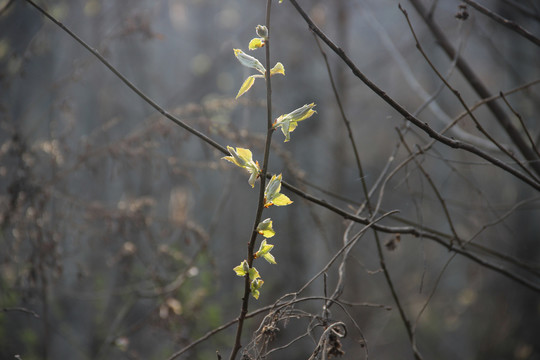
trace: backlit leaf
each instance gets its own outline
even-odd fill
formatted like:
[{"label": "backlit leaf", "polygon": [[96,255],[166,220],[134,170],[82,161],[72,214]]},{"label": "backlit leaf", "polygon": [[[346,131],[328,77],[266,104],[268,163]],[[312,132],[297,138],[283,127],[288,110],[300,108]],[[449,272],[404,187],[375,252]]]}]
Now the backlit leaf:
[{"label": "backlit leaf", "polygon": [[237,99],[251,88],[255,80],[255,77],[253,76],[249,76],[244,82],[239,90],[238,95],[237,93],[236,99]]},{"label": "backlit leaf", "polygon": [[274,236],[275,232],[272,227],[272,219],[268,218],[258,224],[257,229],[258,233],[262,235],[266,238],[270,238]]},{"label": "backlit leaf", "polygon": [[279,194],[277,197],[272,200],[273,205],[278,206],[285,206],[290,204],[293,202],[287,196],[283,194]]},{"label": "backlit leaf", "polygon": [[285,72],[284,67],[282,63],[278,62],[271,70],[270,75],[271,73],[271,76],[276,74],[280,74],[285,75]]},{"label": "backlit leaf", "polygon": [[257,59],[251,56],[246,54],[240,49],[233,49],[235,55],[242,65],[247,66],[245,67],[253,68],[260,72],[260,73],[265,74],[266,69],[264,67]]},{"label": "backlit leaf", "polygon": [[290,132],[294,131],[298,125],[297,123],[310,117],[317,112],[313,108],[316,104],[312,103],[311,104],[307,104],[297,109],[290,113],[282,115],[276,119],[273,125],[274,129],[275,128],[281,127],[281,130],[285,136],[285,142],[290,141]]},{"label": "backlit leaf", "polygon": [[251,151],[248,149],[240,148],[238,147],[235,149],[227,145],[227,149],[231,155],[223,157],[222,159],[226,160],[236,165],[245,169],[250,173],[250,177],[248,181],[251,186],[254,187],[254,184],[259,175],[260,170],[259,166],[257,162],[253,161]]},{"label": "backlit leaf", "polygon": [[267,261],[272,264],[276,264],[276,262],[274,256],[269,252],[273,249],[274,245],[270,244],[268,244],[266,240],[267,239],[263,240],[258,251],[256,252],[255,257],[258,258],[262,257]]},{"label": "backlit leaf", "polygon": [[248,269],[250,270],[248,271],[250,280],[252,280],[252,281],[260,278],[260,275],[256,268],[253,267]]},{"label": "backlit leaf", "polygon": [[268,207],[272,205],[283,206],[291,204],[292,202],[288,197],[280,193],[281,187],[281,182],[282,176],[281,174],[277,176],[273,175],[265,189],[264,198],[265,202],[264,206]]},{"label": "backlit leaf", "polygon": [[265,44],[264,39],[260,38],[253,38],[249,43],[249,50],[254,50],[263,47]]},{"label": "backlit leaf", "polygon": [[233,268],[234,271],[236,272],[237,276],[245,276],[247,273],[248,275],[249,269],[248,264],[246,260],[244,260],[241,264]]},{"label": "backlit leaf", "polygon": [[264,283],[265,282],[261,279],[257,279],[253,281],[252,281],[250,285],[250,288],[252,296],[256,299],[258,299],[260,295],[260,291],[259,290],[262,286]]}]

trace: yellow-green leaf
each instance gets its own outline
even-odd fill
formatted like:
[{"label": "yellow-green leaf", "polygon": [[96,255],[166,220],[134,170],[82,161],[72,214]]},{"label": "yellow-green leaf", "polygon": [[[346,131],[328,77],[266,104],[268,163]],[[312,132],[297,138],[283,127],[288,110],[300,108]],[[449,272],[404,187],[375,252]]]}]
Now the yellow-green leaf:
[{"label": "yellow-green leaf", "polygon": [[251,162],[252,160],[252,153],[249,149],[236,147],[236,152],[239,156],[241,158],[245,161],[247,162]]},{"label": "yellow-green leaf", "polygon": [[270,238],[274,236],[275,235],[275,231],[273,229],[272,224],[272,220],[269,218],[265,219],[265,220],[258,224],[257,229],[258,233],[262,235],[266,238]]},{"label": "yellow-green leaf", "polygon": [[270,244],[268,244],[266,240],[267,239],[263,240],[258,251],[256,253],[254,258],[258,258],[262,257],[267,261],[272,264],[276,264],[276,262],[274,256],[269,252],[273,249],[274,245]]},{"label": "yellow-green leaf", "polygon": [[313,108],[316,104],[312,103],[311,104],[307,104],[295,110],[290,113],[279,116],[276,120],[273,125],[274,128],[281,127],[282,132],[285,136],[285,142],[290,141],[290,132],[294,131],[298,125],[297,123],[310,117],[317,112]]},{"label": "yellow-green leaf", "polygon": [[256,299],[258,299],[260,295],[260,291],[259,290],[262,286],[264,283],[265,282],[261,279],[256,279],[251,282],[250,287],[251,292],[252,296]]},{"label": "yellow-green leaf", "polygon": [[254,76],[249,76],[244,82],[239,90],[238,95],[237,93],[236,99],[237,99],[250,89],[254,83],[255,79]]},{"label": "yellow-green leaf", "polygon": [[287,196],[283,194],[280,194],[272,200],[272,204],[276,206],[285,206],[290,204],[293,203]]},{"label": "yellow-green leaf", "polygon": [[239,277],[240,276],[244,276],[249,273],[250,268],[249,270],[248,264],[246,260],[244,260],[241,264],[233,268],[233,269]]},{"label": "yellow-green leaf", "polygon": [[252,267],[251,269],[250,267],[248,271],[250,280],[254,281],[255,280],[260,278],[260,275],[256,268]]},{"label": "yellow-green leaf", "polygon": [[290,118],[291,120],[296,122],[304,120],[312,116],[315,112],[315,111],[311,109],[316,106],[314,103],[310,103],[312,104],[307,104],[301,107],[286,115],[286,116]]},{"label": "yellow-green leaf", "polygon": [[251,186],[254,187],[254,184],[259,175],[260,170],[258,162],[252,160],[252,154],[250,150],[238,147],[235,149],[227,145],[227,149],[231,155],[223,157],[222,159],[226,160],[240,167],[244,168],[250,173],[250,177],[248,181]]},{"label": "yellow-green leaf", "polygon": [[270,75],[271,73],[271,76],[276,74],[280,74],[285,75],[285,72],[284,67],[282,63],[278,62],[271,70]]},{"label": "yellow-green leaf", "polygon": [[253,38],[249,43],[249,50],[254,50],[263,47],[265,44],[264,39],[260,38]]},{"label": "yellow-green leaf", "polygon": [[239,152],[246,154],[246,152],[241,151],[247,149],[237,148],[235,149],[227,145],[227,149],[231,155],[232,156],[226,156],[221,159],[223,159],[228,161],[240,167],[246,167],[248,162],[251,158],[251,153],[248,149],[247,151],[249,152],[249,156],[246,160],[245,156],[244,158],[240,157]]},{"label": "yellow-green leaf", "polygon": [[271,264],[276,264],[276,263],[275,259],[273,255],[269,253],[265,253],[267,254],[263,254],[262,256],[265,260]]},{"label": "yellow-green leaf", "polygon": [[283,206],[291,204],[292,202],[288,197],[280,193],[281,187],[281,183],[282,175],[281,174],[277,175],[273,175],[265,188],[264,197],[265,202],[264,206],[268,207],[272,205]]}]

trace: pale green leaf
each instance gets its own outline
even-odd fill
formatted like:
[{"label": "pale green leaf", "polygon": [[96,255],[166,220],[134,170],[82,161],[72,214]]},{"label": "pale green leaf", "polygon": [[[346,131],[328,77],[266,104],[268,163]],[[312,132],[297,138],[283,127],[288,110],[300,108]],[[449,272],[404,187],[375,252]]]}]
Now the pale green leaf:
[{"label": "pale green leaf", "polygon": [[267,261],[272,264],[276,264],[276,262],[274,256],[269,252],[273,249],[274,245],[270,244],[268,244],[266,240],[267,239],[263,240],[258,251],[256,252],[255,257],[257,258],[262,257]]},{"label": "pale green leaf", "polygon": [[275,245],[269,244],[267,243],[266,239],[262,241],[259,249],[256,254],[258,258],[259,257],[270,252],[274,246]]},{"label": "pale green leaf", "polygon": [[280,174],[278,175],[273,175],[269,182],[268,183],[265,189],[265,193],[264,194],[265,198],[269,199],[273,198],[276,194],[280,192],[282,175]]},{"label": "pale green leaf", "polygon": [[294,131],[298,125],[297,123],[310,117],[317,112],[313,108],[316,104],[312,103],[311,104],[307,104],[295,110],[290,113],[282,115],[276,119],[273,125],[274,128],[282,127],[280,128],[285,136],[285,142],[290,141],[290,132]]},{"label": "pale green leaf", "polygon": [[247,66],[245,67],[253,68],[260,72],[260,73],[265,74],[266,69],[264,67],[257,59],[249,55],[245,54],[242,50],[238,49],[233,49],[235,55],[242,65]]},{"label": "pale green leaf", "polygon": [[227,145],[227,149],[231,155],[221,158],[245,169],[250,173],[250,177],[248,181],[251,186],[254,187],[254,184],[259,175],[260,169],[258,163],[252,159],[252,154],[250,150],[238,147],[235,149]]},{"label": "pale green leaf", "polygon": [[313,103],[309,104],[307,104],[297,109],[286,115],[286,117],[289,117],[291,121],[295,121],[296,122],[304,120],[312,116],[315,112],[312,108],[317,105]]},{"label": "pale green leaf", "polygon": [[269,253],[263,255],[262,256],[265,260],[271,264],[276,264],[276,263],[275,259],[273,255]]},{"label": "pale green leaf", "polygon": [[251,269],[250,267],[248,271],[250,280],[254,281],[255,280],[260,278],[260,275],[256,268],[252,267]]},{"label": "pale green leaf", "polygon": [[[227,146],[227,149],[231,155],[232,156],[226,156],[221,159],[223,159],[228,161],[240,167],[244,167],[244,169],[247,165],[247,161],[241,157],[238,153],[238,151],[242,148],[236,148],[236,151],[233,147]],[[247,151],[251,153],[248,149]]]},{"label": "pale green leaf", "polygon": [[259,177],[259,173],[254,171],[252,172],[250,172],[250,176],[248,180],[248,182],[252,188],[254,187],[256,179]]}]

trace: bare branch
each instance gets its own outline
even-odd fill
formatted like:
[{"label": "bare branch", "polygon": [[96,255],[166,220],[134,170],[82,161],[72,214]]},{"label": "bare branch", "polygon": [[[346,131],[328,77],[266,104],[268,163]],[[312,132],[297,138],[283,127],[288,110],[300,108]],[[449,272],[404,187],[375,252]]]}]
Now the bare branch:
[{"label": "bare branch", "polygon": [[22,307],[14,307],[12,308],[2,308],[3,312],[21,312],[29,314],[36,318],[40,318],[40,316],[35,312],[26,308]]},{"label": "bare branch", "polygon": [[503,92],[500,92],[499,94],[505,103],[519,121],[529,141],[532,148],[536,153],[540,158],[540,152],[537,147],[530,133],[521,116],[510,104],[506,98]]},{"label": "bare branch", "polygon": [[[540,175],[540,164],[538,156],[532,151],[519,132],[506,115],[502,107],[496,102],[491,101],[486,104],[497,120],[507,133],[529,164],[534,170],[537,175]],[[432,17],[428,16],[427,12],[419,0],[410,0],[411,3],[427,25],[439,44],[450,59],[455,57],[456,51]],[[491,96],[490,92],[462,56],[458,56],[457,67],[478,95],[483,99],[490,98]]]},{"label": "bare branch", "polygon": [[344,51],[333,42],[315,25],[311,19],[299,5],[295,0],[289,0],[306,22],[311,30],[322,40],[343,60],[356,76],[374,92],[406,119],[422,130],[429,136],[450,147],[467,151],[487,160],[496,166],[510,173],[535,189],[540,191],[540,183],[534,179],[530,178],[498,159],[488,154],[474,146],[442,135],[430,127],[427,123],[423,122],[414,116],[365,76],[345,53]]},{"label": "bare branch", "polygon": [[520,25],[497,14],[491,10],[483,6],[472,0],[462,0],[471,6],[481,13],[502,25],[517,33],[528,40],[535,44],[535,45],[540,46],[540,38],[535,36],[527,30],[520,26]]},{"label": "bare branch", "polygon": [[407,12],[400,4],[399,8],[405,16],[408,25],[415,40],[417,48],[431,68],[448,89],[452,92],[462,105],[467,113],[475,124],[478,130],[492,142],[495,146],[512,159],[532,178],[533,178],[537,181],[539,180],[507,149],[497,141],[487,132],[476,118],[458,91],[450,85],[448,81],[440,74],[423,49],[417,37]]}]

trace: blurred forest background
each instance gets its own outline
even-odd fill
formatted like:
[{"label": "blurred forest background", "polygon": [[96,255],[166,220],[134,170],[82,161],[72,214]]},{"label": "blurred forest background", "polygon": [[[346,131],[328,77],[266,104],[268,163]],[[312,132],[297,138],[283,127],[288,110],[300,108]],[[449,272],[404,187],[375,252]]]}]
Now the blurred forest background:
[{"label": "blurred forest background", "polygon": [[[317,26],[338,45],[364,74],[401,105],[439,133],[456,118],[461,120],[444,135],[472,145],[523,175],[522,179],[470,152],[440,144],[407,121],[357,78],[340,58],[314,36],[291,2],[273,3],[271,27],[271,59],[285,65],[286,76],[272,77],[274,116],[315,101],[317,114],[301,124],[286,144],[280,131],[274,133],[269,169],[300,189],[346,212],[370,218],[362,186],[366,184],[376,216],[398,210],[378,223],[396,230],[362,232],[352,247],[295,298],[304,299],[276,315],[269,308],[246,320],[242,343],[251,358],[290,359],[326,358],[327,353],[315,351],[327,322],[343,321],[347,335],[329,344],[344,351],[344,359],[413,359],[415,347],[424,359],[540,359],[540,123],[540,2],[533,0],[479,0],[491,13],[483,13],[464,1],[401,1],[428,59],[459,93],[489,137],[482,133],[455,94],[444,85],[417,48],[406,18],[395,0],[300,0],[300,4]],[[70,36],[24,0],[0,0],[0,288],[0,359],[215,359],[217,350],[226,358],[234,343],[235,323],[178,354],[198,338],[238,317],[244,282],[231,270],[244,259],[257,205],[257,191],[248,186],[245,172],[220,159],[225,155],[159,114]],[[92,0],[51,0],[38,3],[98,52],[148,96],[177,118],[222,144],[250,148],[261,162],[266,130],[266,98],[264,81],[258,80],[250,92],[234,100],[242,81],[254,72],[238,64],[232,48],[246,49],[257,25],[265,23],[265,1],[244,0],[131,0],[127,2]],[[265,216],[273,219],[277,235],[272,239],[277,265],[257,264],[265,281],[259,300],[250,299],[250,312],[275,303],[284,295],[300,291],[363,226],[283,188],[294,204],[285,208],[265,210]],[[324,51],[364,169],[361,176],[319,43]],[[330,297],[341,279],[344,291],[326,313],[322,297]],[[444,50],[441,33],[456,53],[449,56]],[[377,243],[382,246],[386,269],[382,269]],[[264,60],[264,49],[248,53]],[[511,25],[495,21],[496,15],[511,21]],[[417,229],[417,236],[398,229]],[[476,78],[463,71],[464,62]],[[480,94],[474,83],[489,91]],[[392,280],[394,296],[384,273]],[[526,29],[531,38],[515,30]]]}]

